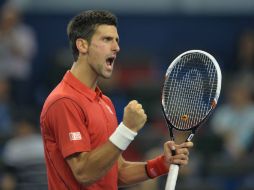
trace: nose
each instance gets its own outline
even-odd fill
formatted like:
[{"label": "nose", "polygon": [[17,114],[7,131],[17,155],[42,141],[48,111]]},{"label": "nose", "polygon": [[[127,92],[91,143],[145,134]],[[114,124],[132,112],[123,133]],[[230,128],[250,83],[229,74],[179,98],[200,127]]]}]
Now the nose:
[{"label": "nose", "polygon": [[118,52],[120,51],[119,43],[116,41],[113,42],[113,48],[112,46],[113,51]]}]

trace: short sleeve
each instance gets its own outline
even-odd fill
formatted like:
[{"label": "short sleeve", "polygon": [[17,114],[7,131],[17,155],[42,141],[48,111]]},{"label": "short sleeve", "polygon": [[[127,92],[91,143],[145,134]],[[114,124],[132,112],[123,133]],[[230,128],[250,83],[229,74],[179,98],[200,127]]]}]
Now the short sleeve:
[{"label": "short sleeve", "polygon": [[64,158],[65,158],[75,153],[80,152],[87,152],[91,150],[90,138],[88,132],[86,122],[87,120],[85,112],[81,108],[74,100],[67,98],[62,98],[53,103],[48,110],[46,114],[47,126],[49,126],[52,132],[58,146]]}]

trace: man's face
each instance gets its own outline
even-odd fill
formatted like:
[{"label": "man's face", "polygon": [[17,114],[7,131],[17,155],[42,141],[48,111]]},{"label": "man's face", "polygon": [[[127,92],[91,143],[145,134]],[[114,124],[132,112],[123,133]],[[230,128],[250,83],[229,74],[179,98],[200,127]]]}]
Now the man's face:
[{"label": "man's face", "polygon": [[88,63],[91,67],[95,74],[95,75],[100,76],[104,78],[110,78],[112,74],[113,70],[114,62],[116,58],[117,53],[120,51],[119,44],[118,45],[119,39],[118,33],[116,27],[112,25],[99,25],[96,30],[91,40],[91,42],[88,48],[87,61]]}]

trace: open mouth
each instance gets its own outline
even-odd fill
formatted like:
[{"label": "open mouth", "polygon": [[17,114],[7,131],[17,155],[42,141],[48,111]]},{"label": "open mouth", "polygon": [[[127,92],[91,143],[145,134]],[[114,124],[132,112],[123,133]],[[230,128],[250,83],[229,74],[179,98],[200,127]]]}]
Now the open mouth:
[{"label": "open mouth", "polygon": [[112,66],[114,62],[115,58],[116,57],[110,57],[106,59],[106,62],[108,66]]}]

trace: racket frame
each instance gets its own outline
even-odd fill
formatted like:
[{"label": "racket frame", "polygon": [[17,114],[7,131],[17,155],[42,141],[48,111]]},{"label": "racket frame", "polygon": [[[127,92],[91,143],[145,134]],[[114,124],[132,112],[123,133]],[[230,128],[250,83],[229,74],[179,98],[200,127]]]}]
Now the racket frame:
[{"label": "racket frame", "polygon": [[[162,104],[161,102],[163,114],[166,121],[167,125],[169,129],[170,135],[171,140],[175,140],[174,137],[173,133],[173,129],[175,129],[179,131],[191,131],[191,133],[188,137],[186,141],[191,141],[194,136],[197,129],[199,127],[208,119],[212,112],[215,108],[217,104],[219,97],[221,89],[221,83],[222,77],[220,68],[218,63],[214,57],[210,54],[202,50],[190,50],[183,53],[176,57],[173,61],[169,66],[166,72],[165,79],[166,80],[169,76],[169,75],[175,66],[185,55],[190,54],[196,53],[203,54],[206,56],[213,62],[217,72],[216,71],[217,77],[217,87],[214,99],[214,104],[211,108],[207,114],[203,119],[203,120],[196,125],[186,129],[181,129],[174,126],[168,119],[165,112],[163,104],[163,96],[162,99]],[[164,83],[163,86],[164,88]]]},{"label": "racket frame", "polygon": [[[220,68],[216,60],[213,56],[206,52],[201,50],[190,50],[181,54],[177,57],[174,60],[170,65],[167,70],[165,77],[165,81],[176,64],[177,64],[182,57],[188,54],[193,53],[200,53],[206,55],[213,62],[217,72],[216,71],[217,77],[217,87],[214,99],[211,108],[203,119],[197,124],[196,125],[186,129],[177,128],[171,123],[166,115],[164,108],[163,97],[163,92],[165,84],[165,82],[164,82],[162,90],[162,102],[161,102],[163,114],[167,124],[170,133],[170,137],[172,141],[176,140],[174,138],[173,129],[175,129],[179,131],[191,131],[191,132],[186,140],[187,141],[191,141],[193,138],[197,129],[208,119],[212,112],[215,108],[217,104],[220,93],[221,87],[221,83],[222,77]],[[179,170],[179,165],[171,164],[168,175],[165,190],[175,190],[176,183]],[[172,150],[172,155],[176,154],[175,150]]]}]

